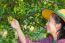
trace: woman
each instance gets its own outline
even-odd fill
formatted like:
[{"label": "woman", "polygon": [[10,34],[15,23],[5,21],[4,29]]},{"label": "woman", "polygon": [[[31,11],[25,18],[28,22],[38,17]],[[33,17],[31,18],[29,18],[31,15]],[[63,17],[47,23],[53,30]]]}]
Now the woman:
[{"label": "woman", "polygon": [[19,39],[18,43],[65,43],[65,9],[62,9],[58,11],[55,11],[55,12],[49,9],[44,9],[42,12],[42,16],[48,20],[47,24],[46,22],[47,30],[47,31],[49,34],[47,38],[39,40],[29,40],[29,38],[25,36],[21,30],[20,26],[17,20],[15,19],[14,19],[11,21],[10,22],[11,26],[16,29],[17,33],[18,33]]}]

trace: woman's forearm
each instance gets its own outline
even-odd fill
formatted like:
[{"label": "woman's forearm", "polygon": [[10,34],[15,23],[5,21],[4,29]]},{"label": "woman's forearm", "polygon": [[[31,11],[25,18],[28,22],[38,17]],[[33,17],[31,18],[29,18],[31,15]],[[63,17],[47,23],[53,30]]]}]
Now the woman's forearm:
[{"label": "woman's forearm", "polygon": [[18,29],[16,30],[19,37],[19,39],[21,42],[22,43],[26,43],[26,39],[25,36],[21,30],[22,29]]},{"label": "woman's forearm", "polygon": [[22,43],[26,43],[26,40],[25,36],[21,30],[19,23],[16,19],[14,19],[11,21],[8,22],[10,23],[12,27],[16,29],[18,35],[21,42]]}]

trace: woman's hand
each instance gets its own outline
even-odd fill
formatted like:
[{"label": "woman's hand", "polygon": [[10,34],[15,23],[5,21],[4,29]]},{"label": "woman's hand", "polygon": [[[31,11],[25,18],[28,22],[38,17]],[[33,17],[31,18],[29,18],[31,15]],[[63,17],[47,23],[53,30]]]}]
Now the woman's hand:
[{"label": "woman's hand", "polygon": [[19,23],[16,19],[13,19],[13,20],[9,22],[13,28],[15,28],[19,37],[19,39],[21,42],[22,43],[26,43],[26,39],[24,34],[21,30]]},{"label": "woman's hand", "polygon": [[16,30],[20,29],[20,27],[19,22],[15,19],[13,19],[13,20],[9,22],[13,28],[17,29]]}]

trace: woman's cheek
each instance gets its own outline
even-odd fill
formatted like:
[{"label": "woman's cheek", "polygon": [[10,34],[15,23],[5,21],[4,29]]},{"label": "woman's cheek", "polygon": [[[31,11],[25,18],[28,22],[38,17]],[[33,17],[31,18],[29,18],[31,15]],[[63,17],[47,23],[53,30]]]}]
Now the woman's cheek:
[{"label": "woman's cheek", "polygon": [[54,24],[52,23],[49,24],[49,29],[50,33],[52,33],[56,32],[56,29]]},{"label": "woman's cheek", "polygon": [[52,33],[53,31],[52,23],[48,23],[47,27],[47,31],[48,33]]}]

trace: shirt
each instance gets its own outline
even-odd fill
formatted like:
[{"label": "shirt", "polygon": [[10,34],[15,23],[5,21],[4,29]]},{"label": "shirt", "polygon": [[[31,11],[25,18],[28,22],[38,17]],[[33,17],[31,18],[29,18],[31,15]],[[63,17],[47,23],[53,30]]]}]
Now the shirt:
[{"label": "shirt", "polygon": [[[28,36],[27,38],[26,36],[26,43],[55,43],[51,41],[53,41],[53,38],[50,36],[47,37],[47,38],[39,40],[29,40]],[[60,39],[62,40],[57,40],[56,43],[65,43],[65,39]],[[17,42],[17,43],[21,43],[19,39]]]}]

